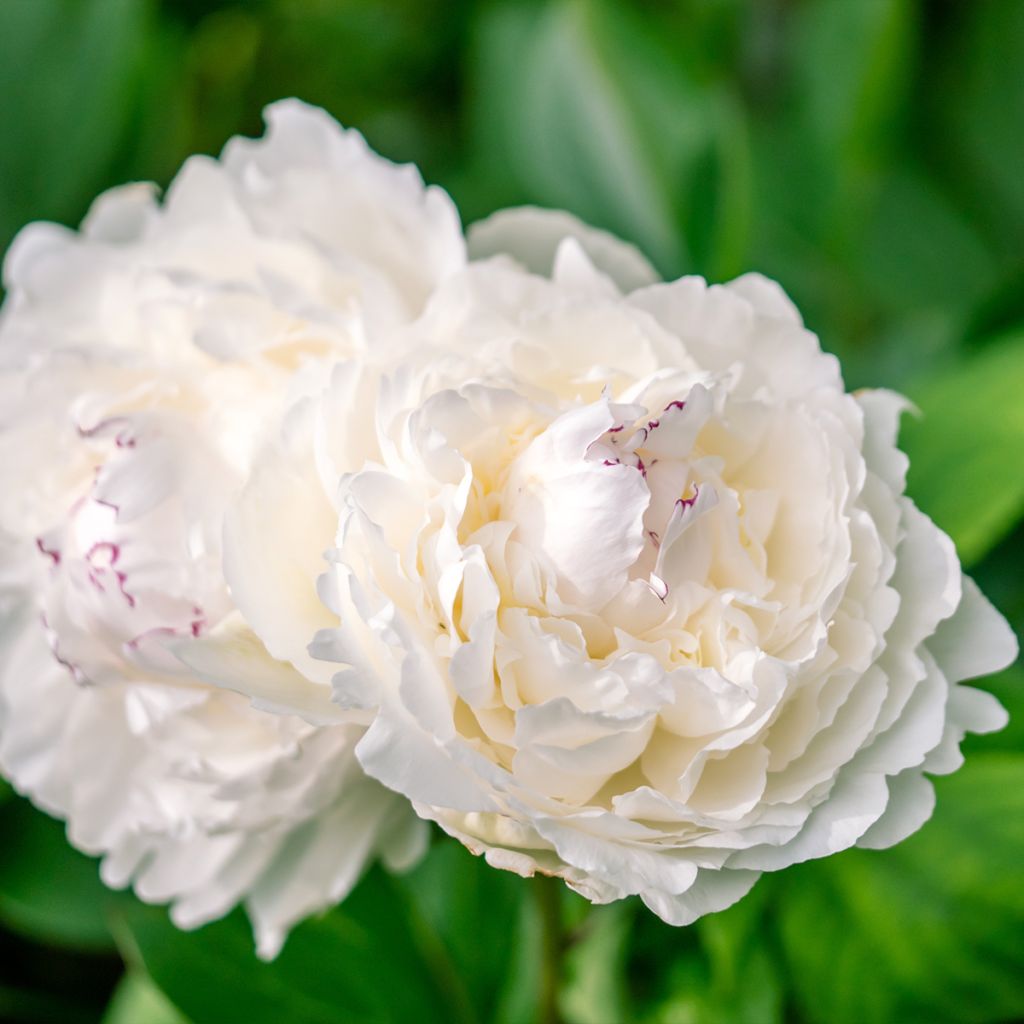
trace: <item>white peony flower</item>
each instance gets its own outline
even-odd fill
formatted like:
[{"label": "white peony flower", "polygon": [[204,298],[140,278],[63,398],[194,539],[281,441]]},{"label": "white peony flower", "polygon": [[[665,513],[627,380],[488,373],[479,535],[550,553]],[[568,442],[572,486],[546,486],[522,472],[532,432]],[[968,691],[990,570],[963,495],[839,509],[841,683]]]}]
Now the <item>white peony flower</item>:
[{"label": "white peony flower", "polygon": [[[931,774],[955,770],[963,732],[997,729],[1006,716],[992,696],[958,683],[1005,666],[1017,650],[1008,626],[962,573],[952,544],[904,495],[905,458],[894,445],[904,399],[885,391],[845,394],[836,359],[825,354],[777,285],[754,274],[711,288],[697,277],[659,284],[636,252],[561,215],[502,213],[471,236],[477,255],[518,254],[481,260],[439,284],[421,319],[374,335],[358,358],[339,362],[324,393],[296,404],[285,435],[262,455],[228,523],[228,576],[236,602],[276,657],[300,665],[302,638],[319,629],[310,652],[338,668],[331,686],[336,706],[375,715],[355,752],[364,769],[497,868],[557,875],[596,903],[637,894],[664,920],[680,925],[740,899],[761,873],[854,846],[886,847],[919,828],[933,809]],[[327,695],[309,668],[300,691],[284,678],[238,688],[316,720],[326,714]],[[320,609],[308,603],[306,568],[330,545]]]},{"label": "white peony flower", "polygon": [[961,572],[951,542],[903,497],[905,460],[894,444],[903,399],[885,392],[845,395],[838,369],[776,286],[754,275],[711,289],[695,277],[661,285],[636,251],[564,214],[508,210],[475,229],[469,267],[455,209],[412,170],[384,163],[320,112],[290,102],[270,108],[267,139],[231,142],[220,161],[190,160],[160,206],[138,185],[101,197],[79,235],[43,225],[26,228],[8,255],[0,341],[0,767],[41,806],[68,819],[71,841],[104,857],[103,877],[151,900],[171,900],[177,922],[191,927],[245,902],[264,955],[274,955],[291,923],[346,894],[370,856],[406,865],[421,851],[425,832],[406,802],[502,869],[555,874],[596,902],[637,894],[664,919],[679,925],[740,898],[762,872],[855,845],[887,846],[921,826],[933,806],[927,773],[955,770],[963,732],[999,728],[1005,715],[990,695],[957,684],[1005,665],[1017,649],[1008,627]]},{"label": "white peony flower", "polygon": [[[376,853],[397,867],[412,862],[423,847],[425,828],[401,799],[366,777],[352,754],[366,718],[331,707],[315,721],[272,714],[210,682],[285,680],[293,697],[308,685],[303,670],[326,683],[332,672],[300,651],[294,665],[285,664],[273,623],[266,635],[237,611],[222,566],[222,522],[267,428],[338,359],[357,357],[369,333],[392,330],[419,314],[431,292],[466,261],[458,215],[443,192],[425,188],[414,168],[389,165],[320,111],[286,101],[270,108],[265,139],[231,141],[219,161],[195,157],[185,165],[160,206],[148,186],[128,186],[100,197],[78,235],[52,225],[31,225],[21,233],[7,256],[0,345],[0,765],[18,788],[51,813],[67,818],[72,843],[103,858],[102,875],[114,887],[132,882],[142,899],[173,902],[174,919],[193,927],[245,901],[263,955],[274,955],[293,921],[344,896]],[[291,566],[302,575],[295,602],[315,606],[319,551]],[[279,557],[291,559],[295,539],[274,532]]]}]

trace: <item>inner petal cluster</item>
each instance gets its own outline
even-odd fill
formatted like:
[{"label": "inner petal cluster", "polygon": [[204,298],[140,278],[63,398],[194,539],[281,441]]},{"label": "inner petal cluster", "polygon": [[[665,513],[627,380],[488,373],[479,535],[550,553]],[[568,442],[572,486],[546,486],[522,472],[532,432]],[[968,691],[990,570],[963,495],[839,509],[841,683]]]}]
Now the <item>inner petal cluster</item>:
[{"label": "inner petal cluster", "polygon": [[[455,735],[534,793],[574,807],[595,806],[650,819],[650,789],[692,828],[709,815],[743,816],[764,794],[770,757],[766,733],[793,694],[792,679],[805,663],[835,664],[844,654],[829,647],[830,593],[840,589],[849,570],[850,539],[842,507],[857,485],[815,439],[822,427],[807,408],[767,408],[754,400],[732,401],[726,381],[675,373],[639,382],[620,394],[563,408],[479,383],[439,393],[397,417],[385,430],[384,465],[347,478],[337,563],[360,593],[360,617],[371,622],[369,635],[342,646],[341,660],[365,663],[365,647],[379,645],[381,616],[399,613],[389,645],[406,650],[400,685],[421,714],[434,702]],[[434,679],[430,693],[411,693],[411,651]],[[815,549],[806,562],[791,550],[796,538]],[[804,506],[815,508],[816,522],[806,520]]]}]

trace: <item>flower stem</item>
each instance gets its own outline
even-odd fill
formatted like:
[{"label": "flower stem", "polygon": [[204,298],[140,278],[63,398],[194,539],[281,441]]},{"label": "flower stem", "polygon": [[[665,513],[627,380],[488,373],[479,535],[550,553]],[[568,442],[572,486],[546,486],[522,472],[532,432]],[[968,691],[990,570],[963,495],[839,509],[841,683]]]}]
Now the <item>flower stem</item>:
[{"label": "flower stem", "polygon": [[564,1024],[559,1008],[558,999],[566,943],[563,929],[560,899],[562,884],[560,879],[537,874],[532,883],[540,919],[542,934],[541,967],[538,1024]]}]

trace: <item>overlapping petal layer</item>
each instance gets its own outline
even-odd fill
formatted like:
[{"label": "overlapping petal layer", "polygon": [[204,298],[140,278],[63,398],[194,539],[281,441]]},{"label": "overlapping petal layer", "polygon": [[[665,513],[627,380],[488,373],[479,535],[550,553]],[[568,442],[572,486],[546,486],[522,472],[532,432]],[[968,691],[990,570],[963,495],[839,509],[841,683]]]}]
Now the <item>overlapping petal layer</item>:
[{"label": "overlapping petal layer", "polygon": [[[287,533],[309,538],[310,551],[333,545],[320,596],[339,622],[321,629],[310,652],[341,667],[332,682],[335,704],[374,716],[355,752],[365,769],[498,868],[556,874],[596,902],[637,894],[664,919],[679,925],[740,898],[761,873],[855,845],[887,845],[918,828],[932,810],[932,790],[922,773],[952,771],[963,732],[999,728],[1005,715],[992,697],[958,683],[1011,661],[1016,644],[1004,622],[962,575],[952,543],[904,497],[904,459],[894,445],[902,398],[883,392],[846,395],[838,369],[775,285],[754,275],[714,288],[695,278],[623,291],[587,255],[587,239],[569,237],[558,246],[550,278],[525,272],[505,255],[480,261],[438,287],[421,319],[389,335],[359,366],[340,366],[330,387],[307,407],[292,441],[305,456],[309,495]],[[272,534],[253,528],[235,561],[247,569],[231,583],[243,604],[275,590],[261,568]],[[266,481],[242,495],[238,520],[252,523],[263,492],[284,491],[302,457],[265,459]],[[333,540],[315,528],[312,509],[337,525]],[[610,259],[601,236],[603,266],[635,269],[629,258]],[[273,699],[287,707],[287,685]]]},{"label": "overlapping petal layer", "polygon": [[[331,707],[317,724],[257,709],[225,687],[241,676],[250,687],[288,682],[292,704],[306,686],[305,633],[289,648],[279,642],[281,625],[242,616],[224,577],[223,521],[269,428],[340,359],[357,356],[369,332],[393,329],[417,316],[436,284],[466,262],[458,216],[445,194],[424,187],[414,168],[396,167],[371,154],[359,134],[343,131],[321,111],[289,101],[269,108],[266,137],[231,142],[219,161],[195,157],[184,166],[161,205],[147,186],[128,186],[100,197],[79,233],[33,224],[18,237],[4,265],[8,296],[0,325],[0,538],[3,544],[3,622],[0,658],[0,764],[18,788],[69,823],[69,837],[83,849],[104,855],[103,876],[114,886],[132,882],[143,899],[173,902],[175,920],[191,927],[246,902],[263,955],[274,955],[292,922],[342,897],[377,853],[398,866],[415,860],[426,834],[405,801],[365,776],[353,753],[364,730],[356,716]],[[316,565],[305,564],[296,601],[316,604]],[[282,558],[291,550],[284,536],[275,542]]]}]

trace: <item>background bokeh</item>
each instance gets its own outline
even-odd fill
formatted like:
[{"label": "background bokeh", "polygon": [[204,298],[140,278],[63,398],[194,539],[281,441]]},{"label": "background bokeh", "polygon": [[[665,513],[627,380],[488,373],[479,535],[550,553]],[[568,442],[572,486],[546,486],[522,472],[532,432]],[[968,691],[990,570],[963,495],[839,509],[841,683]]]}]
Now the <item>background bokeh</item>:
[{"label": "background bokeh", "polygon": [[[412,161],[453,194],[466,222],[518,202],[563,207],[640,245],[666,277],[695,272],[718,281],[755,268],[782,281],[825,346],[841,357],[849,387],[885,386],[908,392],[923,414],[904,423],[912,495],[956,539],[965,564],[1022,633],[1024,628],[1024,2],[1020,0],[566,0],[509,3],[457,0],[0,0],[0,250],[29,219],[77,223],[99,190],[132,179],[167,183],[188,153],[215,153],[232,133],[260,134],[262,105],[289,94],[323,106],[393,160]],[[939,785],[939,812],[923,832],[891,852],[852,852],[766,878],[740,906],[676,931],[629,903],[593,911],[567,893],[562,907],[572,936],[560,1005],[569,1022],[671,1024],[1011,1021],[1024,1019],[1024,672],[1019,665],[986,682],[1012,711],[1004,733],[967,741],[968,766]],[[132,1024],[401,1020],[529,1024],[540,974],[539,922],[520,880],[485,867],[451,843],[435,845],[426,864],[404,880],[373,871],[343,908],[299,928],[274,966],[259,965],[240,914],[187,937],[168,926],[165,913],[101,888],[94,863],[66,846],[62,827],[0,787],[0,1021]]]}]

